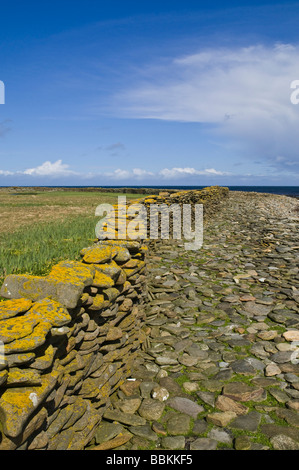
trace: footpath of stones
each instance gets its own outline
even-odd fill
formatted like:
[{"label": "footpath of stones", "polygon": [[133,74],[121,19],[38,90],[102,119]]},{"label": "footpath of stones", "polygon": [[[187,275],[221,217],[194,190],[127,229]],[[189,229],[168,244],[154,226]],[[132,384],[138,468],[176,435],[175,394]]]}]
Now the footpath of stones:
[{"label": "footpath of stones", "polygon": [[183,240],[156,241],[151,248],[148,269],[149,289],[145,328],[148,339],[137,359],[132,375],[112,398],[112,406],[106,411],[93,443],[95,449],[136,450],[140,449],[197,450],[299,450],[299,241],[298,237],[299,201],[287,197],[253,193],[231,192],[229,198],[222,202],[213,219],[204,225],[204,246],[198,251],[185,250]]}]

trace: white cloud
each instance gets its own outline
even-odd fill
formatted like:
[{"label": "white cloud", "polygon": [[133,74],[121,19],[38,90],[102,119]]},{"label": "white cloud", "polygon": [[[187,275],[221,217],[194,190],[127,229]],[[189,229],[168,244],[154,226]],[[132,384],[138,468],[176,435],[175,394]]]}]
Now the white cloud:
[{"label": "white cloud", "polygon": [[62,160],[57,160],[56,162],[52,163],[49,161],[47,161],[42,164],[41,165],[34,168],[27,169],[22,172],[17,172],[25,175],[36,176],[55,176],[53,177],[61,176],[65,176],[77,174],[75,172],[69,169],[69,165],[65,164],[62,163]]},{"label": "white cloud", "polygon": [[141,178],[149,176],[154,176],[154,173],[143,169],[138,168],[134,168],[132,171],[132,172],[135,177],[139,177]]},{"label": "white cloud", "polygon": [[[114,179],[118,180],[127,179],[143,179],[150,176],[156,175],[152,172],[148,171],[144,169],[136,168],[135,168],[131,170],[117,169],[112,172],[108,172],[103,174],[105,176]],[[95,175],[90,175],[93,176]]]},{"label": "white cloud", "polygon": [[168,179],[180,177],[184,177],[202,175],[216,175],[220,176],[229,175],[229,173],[227,172],[218,171],[212,168],[203,170],[197,170],[193,168],[173,168],[169,169],[167,168],[162,169],[164,170],[159,171],[158,175],[163,177],[164,178]]},{"label": "white cloud", "polygon": [[[299,105],[291,104],[291,82],[299,78],[299,45],[285,44],[276,44],[271,46],[261,45],[253,45],[248,47],[212,48],[200,51],[196,54],[175,58],[157,66],[148,67],[148,76],[144,80],[144,71],[139,81],[137,77],[131,88],[115,96],[115,108],[122,116],[132,118],[143,118],[186,122],[207,123],[211,125],[208,132],[212,132],[224,142],[229,142],[244,155],[274,160],[275,164],[282,167],[286,161],[293,161],[299,164],[299,135],[298,131],[299,121]],[[275,160],[281,154],[285,156],[285,161]]]},{"label": "white cloud", "polygon": [[61,159],[53,163],[47,161],[39,166],[21,171],[10,171],[0,170],[0,176],[20,176],[25,175],[29,177],[68,177],[75,176],[81,179],[102,178],[107,178],[111,181],[127,180],[138,181],[148,181],[146,180],[156,181],[168,179],[184,179],[199,176],[225,176],[230,175],[230,173],[210,168],[202,170],[187,167],[183,168],[176,167],[172,168],[164,168],[155,172],[140,168],[126,169],[119,168],[110,172],[94,173],[95,172],[79,173],[71,170],[67,164],[63,164]]}]

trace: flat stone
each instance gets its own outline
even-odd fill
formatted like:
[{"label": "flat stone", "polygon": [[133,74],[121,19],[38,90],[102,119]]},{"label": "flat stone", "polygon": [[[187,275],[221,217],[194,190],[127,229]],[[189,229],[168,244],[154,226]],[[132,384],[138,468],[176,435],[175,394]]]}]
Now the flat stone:
[{"label": "flat stone", "polygon": [[193,434],[197,435],[202,434],[206,432],[208,426],[207,422],[203,419],[197,419],[199,420],[195,420],[194,423],[192,431]]},{"label": "flat stone", "polygon": [[255,411],[251,411],[253,412],[250,412],[246,415],[242,416],[238,416],[235,420],[230,423],[230,427],[237,429],[240,429],[253,432],[257,431],[259,425],[261,420],[261,414]]},{"label": "flat stone", "polygon": [[113,423],[105,422],[106,423],[101,423],[97,430],[95,434],[95,438],[96,444],[100,444],[104,442],[108,441],[112,439],[118,435],[124,430],[123,426],[117,423]]},{"label": "flat stone", "polygon": [[133,414],[137,411],[141,404],[141,398],[125,398],[127,399],[123,399],[116,402],[115,406],[121,411],[125,413]]},{"label": "flat stone", "polygon": [[272,307],[256,303],[252,301],[253,302],[248,301],[250,302],[246,302],[244,306],[244,310],[252,316],[256,316],[260,315],[264,316],[268,314],[272,309]]},{"label": "flat stone", "polygon": [[274,375],[279,375],[281,372],[281,370],[277,364],[273,363],[274,364],[268,364],[265,369],[265,374],[267,377],[276,376]]},{"label": "flat stone", "polygon": [[299,341],[299,331],[297,330],[289,330],[285,332],[282,335],[286,340],[291,342],[294,341]]},{"label": "flat stone", "polygon": [[299,410],[299,400],[294,399],[296,400],[291,400],[286,403],[287,407],[294,410],[298,412]]},{"label": "flat stone", "polygon": [[233,439],[232,436],[232,434],[227,430],[214,428],[208,433],[207,437],[211,439],[215,440],[218,442],[224,443],[229,445],[232,444]]},{"label": "flat stone", "polygon": [[143,438],[147,439],[151,441],[156,441],[158,440],[158,436],[157,435],[151,428],[149,424],[144,424],[146,425],[136,426],[131,426],[129,427],[129,431],[133,434]]},{"label": "flat stone", "polygon": [[273,449],[276,450],[299,450],[299,443],[294,440],[290,437],[287,436],[283,434],[278,434],[270,439],[271,444],[273,445]]},{"label": "flat stone", "polygon": [[176,353],[172,352],[168,352],[167,354],[161,355],[156,358],[155,362],[159,365],[173,365],[178,363],[178,357]]},{"label": "flat stone", "polygon": [[199,386],[196,382],[184,382],[183,387],[185,391],[189,393],[196,392],[198,390]]},{"label": "flat stone", "polygon": [[139,388],[141,383],[143,383],[139,380],[134,380],[136,381],[125,381],[121,386],[120,384],[120,389],[126,396],[130,396],[134,395]]},{"label": "flat stone", "polygon": [[225,427],[237,416],[235,412],[231,411],[227,411],[223,412],[219,412],[208,414],[206,418],[208,423],[211,423],[217,426],[224,427]]},{"label": "flat stone", "polygon": [[197,396],[205,403],[211,406],[214,406],[215,404],[215,395],[213,392],[197,391]]},{"label": "flat stone", "polygon": [[223,389],[222,394],[234,400],[242,402],[251,401],[258,401],[262,397],[264,393],[264,389],[261,387],[252,387],[242,382],[231,382],[231,383],[224,385]]},{"label": "flat stone", "polygon": [[288,400],[289,402],[289,397],[283,390],[274,388],[271,388],[268,390],[271,395],[280,403],[286,403]]},{"label": "flat stone", "polygon": [[230,364],[230,366],[233,370],[236,373],[244,375],[254,375],[255,373],[255,369],[248,363],[246,359],[242,360],[238,360]]},{"label": "flat stone", "polygon": [[249,409],[244,405],[230,398],[223,395],[219,395],[216,400],[215,407],[225,412],[226,411],[231,411],[235,413],[237,415],[243,415],[247,413],[248,413]]},{"label": "flat stone", "polygon": [[183,355],[178,357],[179,362],[184,365],[188,367],[191,367],[197,364],[199,359],[197,357],[193,357],[188,354],[184,353]]},{"label": "flat stone", "polygon": [[290,351],[280,351],[278,352],[273,354],[270,358],[270,360],[276,363],[280,364],[285,363],[290,361],[292,357],[292,352]]},{"label": "flat stone", "polygon": [[271,438],[278,435],[284,435],[289,437],[293,439],[297,442],[299,443],[299,429],[288,426],[272,424],[262,424],[261,427],[261,432],[267,436],[269,438]]},{"label": "flat stone", "polygon": [[49,374],[46,374],[41,377],[41,385],[34,387],[25,387],[7,388],[2,395],[0,399],[0,412],[3,429],[6,436],[17,437],[24,429],[25,424],[28,420],[28,419],[54,388],[58,379],[59,372],[53,371]]},{"label": "flat stone", "polygon": [[159,386],[155,386],[152,390],[151,394],[152,398],[160,401],[163,402],[169,398],[169,393],[167,389],[163,387]]},{"label": "flat stone", "polygon": [[[117,436],[110,440],[104,442],[92,448],[92,450],[106,450],[115,449],[127,443],[133,436],[133,434],[127,431],[123,432],[125,433],[121,433]],[[62,450],[68,447],[64,446]]]},{"label": "flat stone", "polygon": [[181,436],[176,436],[170,437],[172,436],[166,436],[168,437],[163,437],[161,442],[162,446],[162,448],[170,450],[181,450],[185,449],[185,437]]},{"label": "flat stone", "polygon": [[138,410],[139,415],[142,417],[149,420],[159,420],[163,413],[165,406],[166,405],[162,402],[154,399],[149,398],[145,398],[140,406]]},{"label": "flat stone", "polygon": [[151,398],[151,394],[152,390],[156,387],[157,384],[154,382],[143,381],[140,385],[140,389],[141,397],[144,398]]},{"label": "flat stone", "polygon": [[207,438],[199,438],[190,443],[190,450],[216,450],[218,443],[215,439]]},{"label": "flat stone", "polygon": [[299,414],[295,411],[281,408],[276,410],[276,415],[280,418],[285,420],[290,426],[295,426],[293,427],[299,428]]},{"label": "flat stone", "polygon": [[161,387],[166,388],[170,394],[170,395],[174,395],[178,396],[180,395],[184,395],[184,393],[181,388],[175,380],[171,377],[162,377],[159,382]]},{"label": "flat stone", "polygon": [[252,383],[256,385],[264,388],[267,387],[276,386],[274,385],[279,386],[280,382],[277,380],[273,378],[269,377],[257,377],[253,379],[252,378]]},{"label": "flat stone", "polygon": [[268,341],[272,340],[278,335],[277,331],[273,330],[270,330],[266,331],[262,331],[257,334],[257,335],[260,339]]},{"label": "flat stone", "polygon": [[248,436],[242,435],[244,436],[237,436],[235,440],[234,446],[236,450],[249,450],[251,447],[251,442]]},{"label": "flat stone", "polygon": [[136,426],[140,426],[146,424],[146,420],[142,417],[134,414],[124,413],[120,411],[116,410],[108,410],[104,412],[103,417],[108,420],[115,421],[128,425]]},{"label": "flat stone", "polygon": [[175,398],[171,398],[166,401],[167,406],[168,406],[176,410],[186,414],[194,418],[195,419],[197,418],[198,414],[205,410],[204,409],[204,408],[191,400],[183,397],[173,397]]},{"label": "flat stone", "polygon": [[15,316],[28,311],[32,305],[32,301],[28,299],[24,298],[20,298],[22,299],[18,299],[8,300],[0,302],[0,320],[4,320]]},{"label": "flat stone", "polygon": [[177,413],[167,421],[167,430],[170,435],[175,435],[173,436],[188,434],[190,430],[191,417],[185,414],[179,413]]}]

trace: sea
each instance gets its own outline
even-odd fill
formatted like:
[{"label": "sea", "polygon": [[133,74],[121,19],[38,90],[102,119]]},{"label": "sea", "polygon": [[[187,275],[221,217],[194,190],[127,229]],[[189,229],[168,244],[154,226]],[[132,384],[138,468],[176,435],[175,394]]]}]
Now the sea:
[{"label": "sea", "polygon": [[[224,185],[233,191],[258,192],[289,196],[299,198],[299,186],[228,186]],[[92,186],[92,188],[122,188],[126,187],[135,188],[146,188],[166,190],[167,189],[190,190],[198,190],[208,186],[178,186],[180,185],[172,186],[141,186],[127,185],[125,186]],[[84,188],[88,186],[63,186],[66,188]]]},{"label": "sea", "polygon": [[[267,193],[281,195],[285,195],[290,197],[294,197],[299,199],[299,186],[234,186],[222,185],[228,187],[232,191],[255,192]],[[118,186],[114,185],[104,186],[105,185],[97,186],[69,186],[65,185],[61,186],[52,186],[42,186],[40,187],[55,188],[81,189],[88,188],[95,188],[93,189],[102,188],[133,188],[137,189],[145,188],[163,190],[197,190],[205,188],[210,185],[200,186],[182,186],[178,185],[174,186],[166,186],[162,185],[156,186],[150,186],[140,185],[136,186],[132,185],[126,185]],[[7,188],[7,186],[0,186],[0,188]],[[34,186],[35,189],[39,186]]]}]

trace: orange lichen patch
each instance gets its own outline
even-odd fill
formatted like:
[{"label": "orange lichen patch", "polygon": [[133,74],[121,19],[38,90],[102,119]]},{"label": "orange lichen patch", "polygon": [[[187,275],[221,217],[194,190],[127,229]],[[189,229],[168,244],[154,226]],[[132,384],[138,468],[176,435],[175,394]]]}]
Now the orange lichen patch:
[{"label": "orange lichen patch", "polygon": [[154,200],[153,196],[152,198],[146,198],[144,201],[145,205],[146,204],[156,203],[157,202],[155,198]]},{"label": "orange lichen patch", "polygon": [[16,437],[20,435],[24,428],[24,426],[28,419],[31,415],[54,388],[60,373],[56,371],[52,371],[52,372],[41,377],[42,385],[35,387],[24,387],[10,388],[6,389],[0,398],[0,419],[3,427],[4,435],[11,437]]},{"label": "orange lichen patch", "polygon": [[115,247],[111,248],[112,254],[113,259],[117,262],[124,262],[128,261],[131,257],[129,250],[125,247],[121,246],[113,246]]},{"label": "orange lichen patch", "polygon": [[121,269],[118,265],[114,260],[111,260],[110,263],[106,263],[95,265],[94,266],[96,271],[103,273],[108,276],[114,280],[116,280],[120,274],[121,273]]},{"label": "orange lichen patch", "polygon": [[51,328],[63,326],[71,321],[71,317],[66,309],[59,302],[49,299],[45,299],[39,302],[36,302],[30,310],[24,316],[7,320],[1,324],[1,336],[6,344],[5,351],[8,354],[22,353],[35,350],[36,349],[45,343],[47,335]]},{"label": "orange lichen patch", "polygon": [[38,322],[37,319],[33,318],[30,316],[25,315],[19,318],[14,318],[8,319],[4,322],[0,322],[0,339],[6,344],[18,339],[23,338],[29,335],[33,332],[35,326]]},{"label": "orange lichen patch", "polygon": [[31,335],[25,337],[20,339],[15,340],[9,343],[5,347],[5,353],[10,354],[20,353],[24,353],[32,351],[36,349],[45,343],[47,334],[51,328],[51,325],[48,321],[47,323],[39,323],[34,329]]},{"label": "orange lichen patch", "polygon": [[35,303],[28,313],[32,316],[37,318],[40,321],[44,321],[51,324],[51,327],[60,327],[65,325],[71,321],[71,317],[67,310],[63,305],[56,301],[48,298],[47,298]]},{"label": "orange lichen patch", "polygon": [[[24,275],[17,275],[11,274],[6,277],[4,282],[1,288],[0,295],[6,298],[11,299],[11,298],[18,299],[25,297],[32,300],[36,300],[43,295],[43,290],[47,288],[47,283],[46,279],[38,276]],[[48,288],[49,291],[49,285]]]},{"label": "orange lichen patch", "polygon": [[37,371],[30,369],[20,369],[16,367],[14,367],[10,369],[9,370],[7,381],[7,386],[18,385],[40,385],[41,383],[41,379],[40,375]]},{"label": "orange lichen patch", "polygon": [[105,301],[104,296],[101,294],[97,294],[93,299],[93,303],[89,308],[93,310],[99,310],[107,306],[107,301]]},{"label": "orange lichen patch", "polygon": [[21,313],[23,313],[29,310],[32,304],[31,300],[24,298],[20,298],[22,299],[8,300],[0,302],[0,320],[2,320],[13,317]]},{"label": "orange lichen patch", "polygon": [[138,241],[120,240],[104,240],[106,241],[101,241],[97,243],[97,246],[110,245],[111,247],[116,246],[129,248],[127,249],[134,251],[139,251],[140,246],[140,242]]},{"label": "orange lichen patch", "polygon": [[110,261],[111,260],[112,252],[110,247],[108,246],[101,246],[97,245],[95,246],[89,247],[84,249],[80,252],[83,257],[83,261],[86,263],[91,263],[89,264],[96,263],[94,264],[102,263],[106,263]]},{"label": "orange lichen patch", "polygon": [[61,282],[65,283],[70,282],[73,284],[86,286],[91,284],[94,273],[94,268],[90,266],[87,266],[83,263],[78,262],[74,261],[63,261],[52,267],[51,271],[47,277],[47,279],[52,280],[56,283],[60,283]]},{"label": "orange lichen patch", "polygon": [[114,281],[107,275],[98,271],[96,271],[93,281],[92,286],[93,286],[101,288],[106,288],[111,287],[114,285]]},{"label": "orange lichen patch", "polygon": [[80,298],[80,299],[81,304],[85,304],[83,303],[87,302],[88,298],[89,298],[89,294],[86,292],[82,294]]}]

